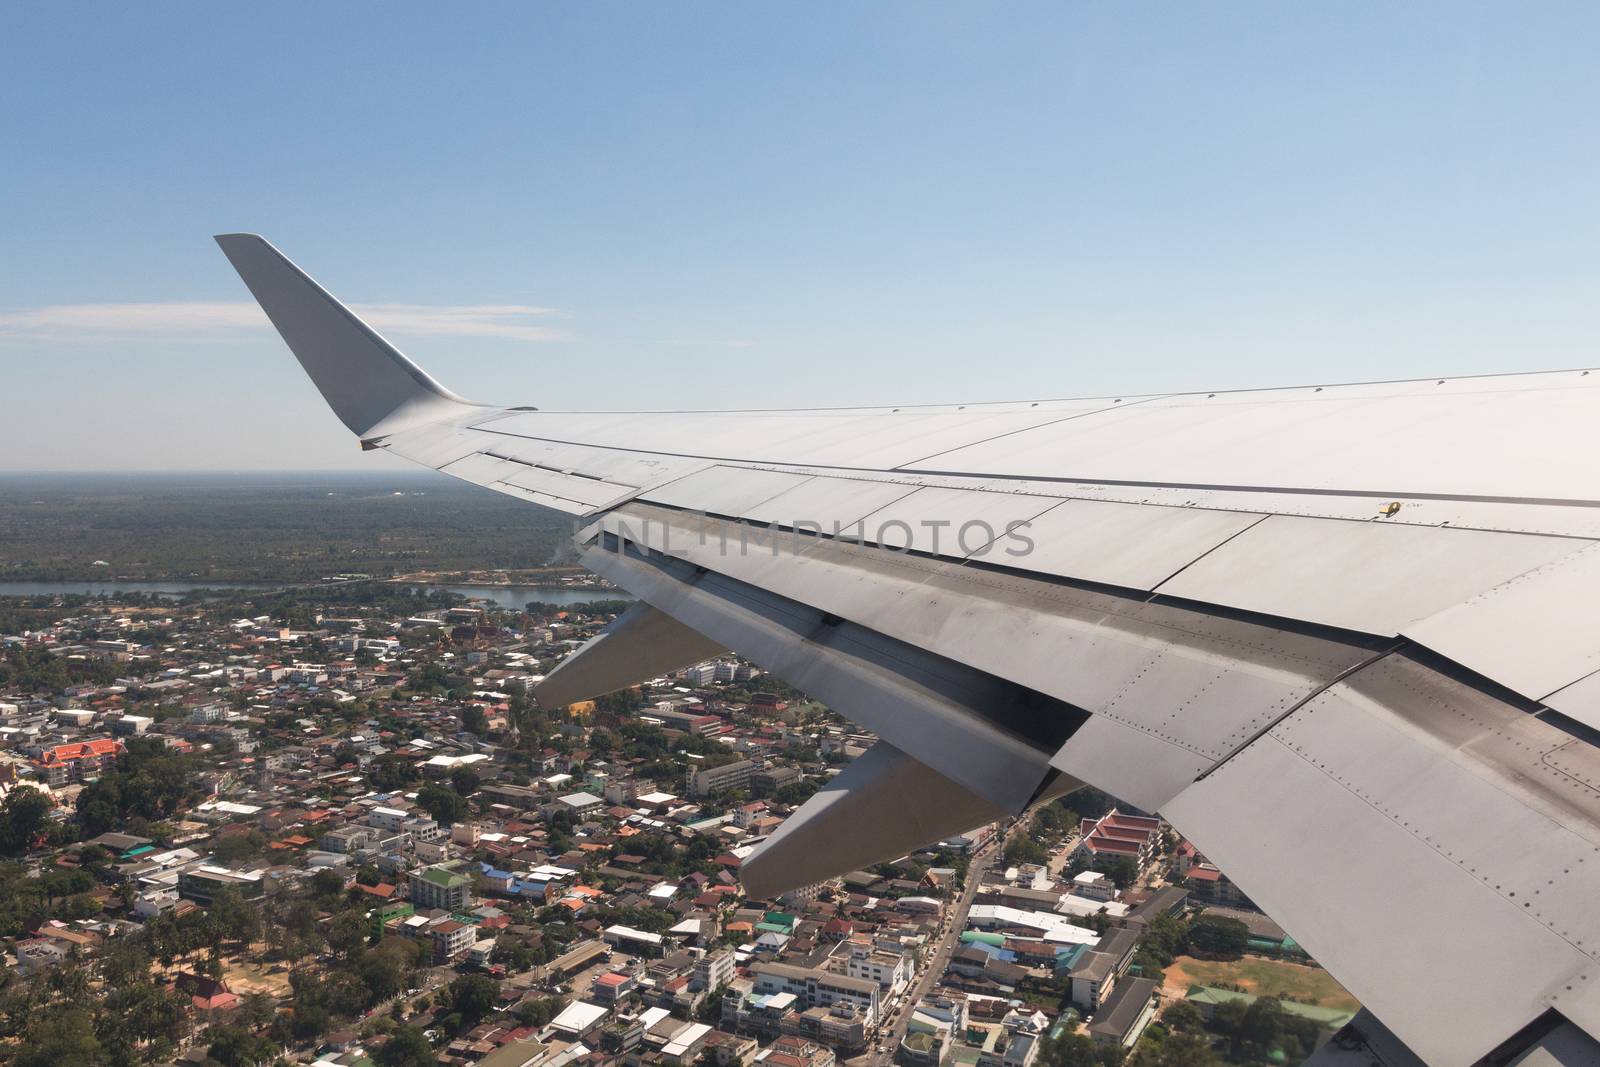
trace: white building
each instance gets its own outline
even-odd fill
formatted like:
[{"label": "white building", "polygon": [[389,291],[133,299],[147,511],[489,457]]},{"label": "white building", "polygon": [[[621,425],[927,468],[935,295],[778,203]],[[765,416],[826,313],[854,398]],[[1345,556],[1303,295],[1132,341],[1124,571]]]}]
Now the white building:
[{"label": "white building", "polygon": [[729,946],[723,946],[706,952],[696,960],[692,974],[690,988],[694,990],[714,990],[731,982],[735,974],[735,953]]},{"label": "white building", "polygon": [[914,972],[914,963],[908,955],[895,949],[881,948],[850,942],[850,952],[845,961],[845,974],[850,977],[874,982],[885,995],[892,995],[899,992],[910,980]]}]

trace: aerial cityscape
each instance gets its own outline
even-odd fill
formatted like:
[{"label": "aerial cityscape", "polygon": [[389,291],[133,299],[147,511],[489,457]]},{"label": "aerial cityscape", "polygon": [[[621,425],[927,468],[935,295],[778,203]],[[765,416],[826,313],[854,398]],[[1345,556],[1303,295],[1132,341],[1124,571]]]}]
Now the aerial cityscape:
[{"label": "aerial cityscape", "polygon": [[0,802],[0,1067],[1600,1067],[1600,23],[1600,5],[944,2],[598,3],[10,2],[0,29]]},{"label": "aerial cityscape", "polygon": [[[120,560],[0,600],[0,872],[9,980],[0,1001],[18,1064],[70,1062],[92,1044],[118,1063],[256,1063],[264,1056],[325,1065],[559,1067],[569,1064],[975,1067],[1197,1062],[1265,1063],[1299,1059],[1351,1019],[1357,1003],[1171,826],[1091,789],[774,900],[749,899],[737,879],[742,859],[875,738],[737,656],[714,658],[595,701],[544,709],[528,697],[532,686],[626,607],[629,596],[572,566],[541,569],[537,586],[487,560],[457,593],[411,569],[383,578],[336,572],[314,582],[211,587],[129,578]],[[355,532],[391,522],[392,484],[447,500],[475,495],[431,478],[342,479]],[[49,523],[92,506],[115,512],[93,488],[52,487]],[[209,489],[217,524],[251,513],[253,490]],[[13,520],[36,483],[0,498],[0,512]]]}]

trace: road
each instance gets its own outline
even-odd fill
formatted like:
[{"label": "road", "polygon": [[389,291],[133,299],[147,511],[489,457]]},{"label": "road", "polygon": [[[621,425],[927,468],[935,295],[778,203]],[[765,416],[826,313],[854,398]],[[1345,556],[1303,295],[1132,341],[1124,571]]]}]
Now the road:
[{"label": "road", "polygon": [[1053,853],[1047,865],[1052,878],[1062,879],[1063,873],[1069,862],[1073,851],[1078,846],[1080,835],[1078,831],[1073,831],[1065,840],[1057,852]]},{"label": "road", "polygon": [[904,1037],[914,1008],[933,988],[943,976],[951,956],[965,927],[966,918],[975,896],[993,862],[1004,853],[1003,843],[1026,823],[1014,823],[995,836],[986,846],[973,856],[961,895],[953,906],[945,909],[942,935],[931,955],[926,959],[922,971],[907,993],[900,998],[897,1009],[871,1055],[863,1058],[872,1065],[886,1065],[891,1063]]}]

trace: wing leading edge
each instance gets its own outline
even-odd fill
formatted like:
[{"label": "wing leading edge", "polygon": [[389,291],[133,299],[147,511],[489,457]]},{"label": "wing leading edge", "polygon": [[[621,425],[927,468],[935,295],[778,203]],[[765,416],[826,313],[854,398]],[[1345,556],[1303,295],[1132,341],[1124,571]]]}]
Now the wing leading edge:
[{"label": "wing leading edge", "polygon": [[[471,405],[440,387],[261,239],[234,234],[217,239],[335,412],[366,444],[585,521],[577,542],[586,564],[637,594],[645,604],[549,677],[550,700],[593,695],[725,646],[815,694],[884,739],[745,862],[746,887],[766,895],[900,853],[1085,782],[1169,817],[1338,976],[1401,1041],[1428,1063],[1561,1059],[1600,1032],[1600,918],[1590,910],[1600,878],[1600,470],[1560,458],[1589,454],[1600,435],[1600,378],[1581,371],[1423,382],[903,409],[687,413],[546,413]],[[1496,982],[1443,983],[1438,974],[1480,972],[1486,950],[1497,960]]]}]

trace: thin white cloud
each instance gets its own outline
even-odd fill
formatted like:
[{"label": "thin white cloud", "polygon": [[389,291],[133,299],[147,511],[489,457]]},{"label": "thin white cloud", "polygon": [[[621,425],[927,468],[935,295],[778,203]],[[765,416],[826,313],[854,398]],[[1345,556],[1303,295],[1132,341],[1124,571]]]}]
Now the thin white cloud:
[{"label": "thin white cloud", "polygon": [[[0,312],[0,340],[69,341],[211,341],[270,328],[270,323],[255,302],[184,302],[52,305],[35,308]],[[535,342],[570,340],[570,331],[543,325],[541,321],[555,314],[552,309],[521,304],[448,306],[401,304],[352,305],[352,310],[381,332],[405,335],[492,337]]]},{"label": "thin white cloud", "polygon": [[665,347],[684,348],[712,348],[742,350],[754,347],[755,342],[747,339],[728,339],[714,340],[661,340],[647,343]]}]

